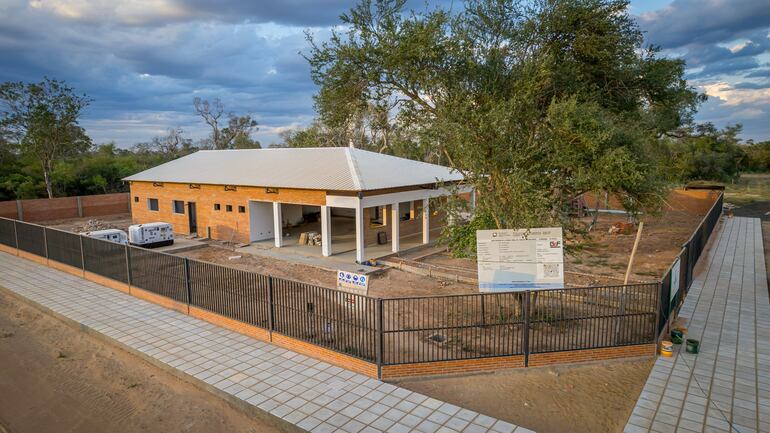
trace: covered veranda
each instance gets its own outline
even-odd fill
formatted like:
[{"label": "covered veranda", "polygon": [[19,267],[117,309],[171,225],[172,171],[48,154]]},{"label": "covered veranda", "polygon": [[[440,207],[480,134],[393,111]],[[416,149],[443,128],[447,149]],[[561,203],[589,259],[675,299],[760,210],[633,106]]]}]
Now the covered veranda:
[{"label": "covered veranda", "polygon": [[[440,233],[443,220],[433,212],[431,200],[453,194],[449,190],[442,188],[428,188],[373,195],[326,195],[326,205],[317,206],[319,217],[304,223],[286,227],[284,213],[288,205],[276,201],[271,203],[273,211],[273,231],[276,235],[271,239],[264,239],[251,244],[257,248],[279,248],[284,254],[296,254],[309,257],[333,257],[338,261],[365,263],[369,260],[428,244]],[[318,232],[321,236],[321,246],[298,244],[299,237],[302,232]],[[377,242],[384,232],[387,242]]]}]

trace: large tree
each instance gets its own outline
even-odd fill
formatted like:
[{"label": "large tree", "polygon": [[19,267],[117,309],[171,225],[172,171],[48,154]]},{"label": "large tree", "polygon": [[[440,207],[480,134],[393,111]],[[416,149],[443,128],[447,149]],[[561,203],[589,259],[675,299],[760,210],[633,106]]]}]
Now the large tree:
[{"label": "large tree", "polygon": [[211,135],[211,144],[214,149],[255,148],[260,148],[260,143],[252,139],[250,135],[257,130],[257,121],[251,118],[250,114],[239,116],[232,112],[225,112],[225,109],[219,98],[212,99],[212,102],[196,97],[193,101],[195,111],[212,130]]},{"label": "large tree", "polygon": [[48,198],[54,197],[51,174],[57,161],[64,157],[88,150],[91,144],[90,139],[77,121],[91,101],[86,95],[78,95],[63,81],[46,78],[39,83],[7,82],[0,85],[0,100],[3,104],[3,108],[0,112],[0,129],[5,130],[16,142],[21,153],[39,159],[41,166]]},{"label": "large tree", "polygon": [[[570,215],[570,203],[584,192],[602,190],[618,194],[630,210],[655,207],[660,201],[665,185],[658,168],[663,152],[660,138],[688,123],[702,98],[683,80],[684,62],[658,57],[655,47],[644,47],[642,34],[629,14],[626,0],[536,0],[525,2],[510,0],[468,0],[460,13],[438,8],[417,12],[404,10],[405,0],[363,0],[342,18],[344,30],[322,44],[311,41],[310,61],[312,77],[320,88],[315,100],[321,122],[335,128],[352,128],[357,118],[372,106],[387,107],[388,123],[408,132],[412,142],[429,161],[450,165],[464,174],[467,182],[479,192],[476,211],[469,224],[453,226],[447,235],[458,253],[473,251],[475,228],[523,228],[547,225],[562,225],[571,233],[579,231]],[[447,210],[460,214],[459,202]]]}]

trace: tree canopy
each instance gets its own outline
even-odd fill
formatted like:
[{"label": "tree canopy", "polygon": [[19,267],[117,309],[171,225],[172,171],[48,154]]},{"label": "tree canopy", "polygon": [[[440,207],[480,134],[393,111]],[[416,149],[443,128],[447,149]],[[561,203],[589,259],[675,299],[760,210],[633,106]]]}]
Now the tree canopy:
[{"label": "tree canopy", "polygon": [[16,139],[17,146],[22,154],[38,159],[41,165],[48,197],[53,198],[53,189],[51,176],[55,163],[61,158],[84,151],[92,145],[90,139],[78,122],[83,110],[89,105],[90,99],[84,95],[77,95],[72,88],[62,81],[46,78],[40,83],[6,82],[0,85],[0,101],[5,105],[0,115],[0,129]]},{"label": "tree canopy", "polygon": [[[381,113],[376,128],[371,121],[368,130],[397,131],[402,153],[422,155],[425,160],[450,165],[465,175],[467,183],[479,192],[477,207],[468,228],[522,228],[559,224],[571,232],[579,231],[570,217],[570,203],[584,192],[603,190],[619,195],[630,210],[657,207],[666,181],[659,164],[664,154],[660,139],[691,122],[701,96],[685,82],[683,61],[659,57],[657,48],[643,46],[643,35],[628,12],[627,0],[568,0],[560,1],[468,0],[459,14],[437,8],[417,12],[404,10],[405,0],[363,0],[342,18],[342,29],[325,42],[311,41],[309,60],[313,78],[320,88],[315,99],[320,121],[331,130],[343,130],[354,143],[361,119],[370,119],[373,108]],[[467,227],[458,226],[448,232],[450,242],[462,250],[472,249]],[[447,210],[458,215],[461,209],[451,205]]]}]

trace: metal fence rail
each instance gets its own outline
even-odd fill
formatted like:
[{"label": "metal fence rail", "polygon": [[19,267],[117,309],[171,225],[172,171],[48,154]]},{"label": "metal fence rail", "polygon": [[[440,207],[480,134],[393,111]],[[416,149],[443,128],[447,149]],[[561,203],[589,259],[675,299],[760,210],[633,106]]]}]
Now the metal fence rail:
[{"label": "metal fence rail", "polygon": [[84,270],[99,275],[124,283],[128,283],[128,272],[126,256],[126,246],[119,244],[101,240],[85,236],[81,236],[84,261]]},{"label": "metal fence rail", "polygon": [[383,325],[383,365],[464,359],[523,354],[523,328],[526,311],[522,309],[525,293],[491,293],[485,294],[383,299],[382,321]]},{"label": "metal fence rail", "polygon": [[17,222],[15,226],[16,232],[16,237],[18,245],[18,249],[33,254],[44,257],[46,256],[45,239],[44,227],[32,224],[26,224]]},{"label": "metal fence rail", "polygon": [[186,259],[190,297],[190,305],[202,308],[227,317],[265,329],[270,329],[270,306],[268,297],[269,277],[258,274],[189,259]]},{"label": "metal fence rail", "polygon": [[524,355],[525,364],[529,354],[654,343],[690,287],[693,269],[721,215],[723,199],[721,195],[683,248],[678,258],[659,283],[516,292],[382,299],[359,295],[185,258],[165,253],[127,246],[0,217],[0,243],[121,282],[248,324],[377,364],[388,365]]},{"label": "metal fence rail", "polygon": [[657,327],[658,336],[664,330],[669,323],[671,316],[678,310],[691,286],[693,278],[693,271],[713,232],[723,212],[723,193],[720,192],[716,201],[688,240],[684,243],[678,256],[661,279],[661,286],[659,302],[660,310]]},{"label": "metal fence rail", "polygon": [[48,259],[56,261],[60,263],[82,269],[83,265],[82,261],[81,240],[81,236],[76,234],[49,228],[45,228],[45,232],[47,252]]},{"label": "metal fence rail", "polygon": [[185,258],[135,247],[127,247],[130,285],[185,303],[189,303],[187,287],[186,268]]},{"label": "metal fence rail", "polygon": [[302,340],[372,362],[376,361],[376,299],[280,278],[271,278],[272,284],[271,306],[273,311],[273,330],[284,335]]},{"label": "metal fence rail", "polygon": [[0,218],[0,244],[8,246],[16,249],[16,243],[15,224],[14,220]]}]

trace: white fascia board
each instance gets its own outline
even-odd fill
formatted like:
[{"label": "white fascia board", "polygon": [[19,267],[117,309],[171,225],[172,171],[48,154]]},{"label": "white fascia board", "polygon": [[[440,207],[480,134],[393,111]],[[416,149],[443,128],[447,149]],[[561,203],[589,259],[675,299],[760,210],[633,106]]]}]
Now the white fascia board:
[{"label": "white fascia board", "polygon": [[342,196],[326,195],[326,206],[332,207],[343,208],[350,208],[355,209],[359,207],[360,199],[355,196]]},{"label": "white fascia board", "polygon": [[420,200],[450,195],[453,193],[446,188],[440,188],[438,189],[424,189],[379,195],[364,197],[362,200],[362,206],[365,208],[409,201]]},{"label": "white fascia board", "polygon": [[[326,195],[326,205],[332,207],[356,209],[359,205],[364,208],[425,199],[453,195],[452,191],[446,188],[440,188],[436,189],[423,189],[393,193],[364,197],[360,199],[355,196],[342,196]],[[473,191],[472,187],[468,186],[462,186],[456,190],[459,194]]]}]

